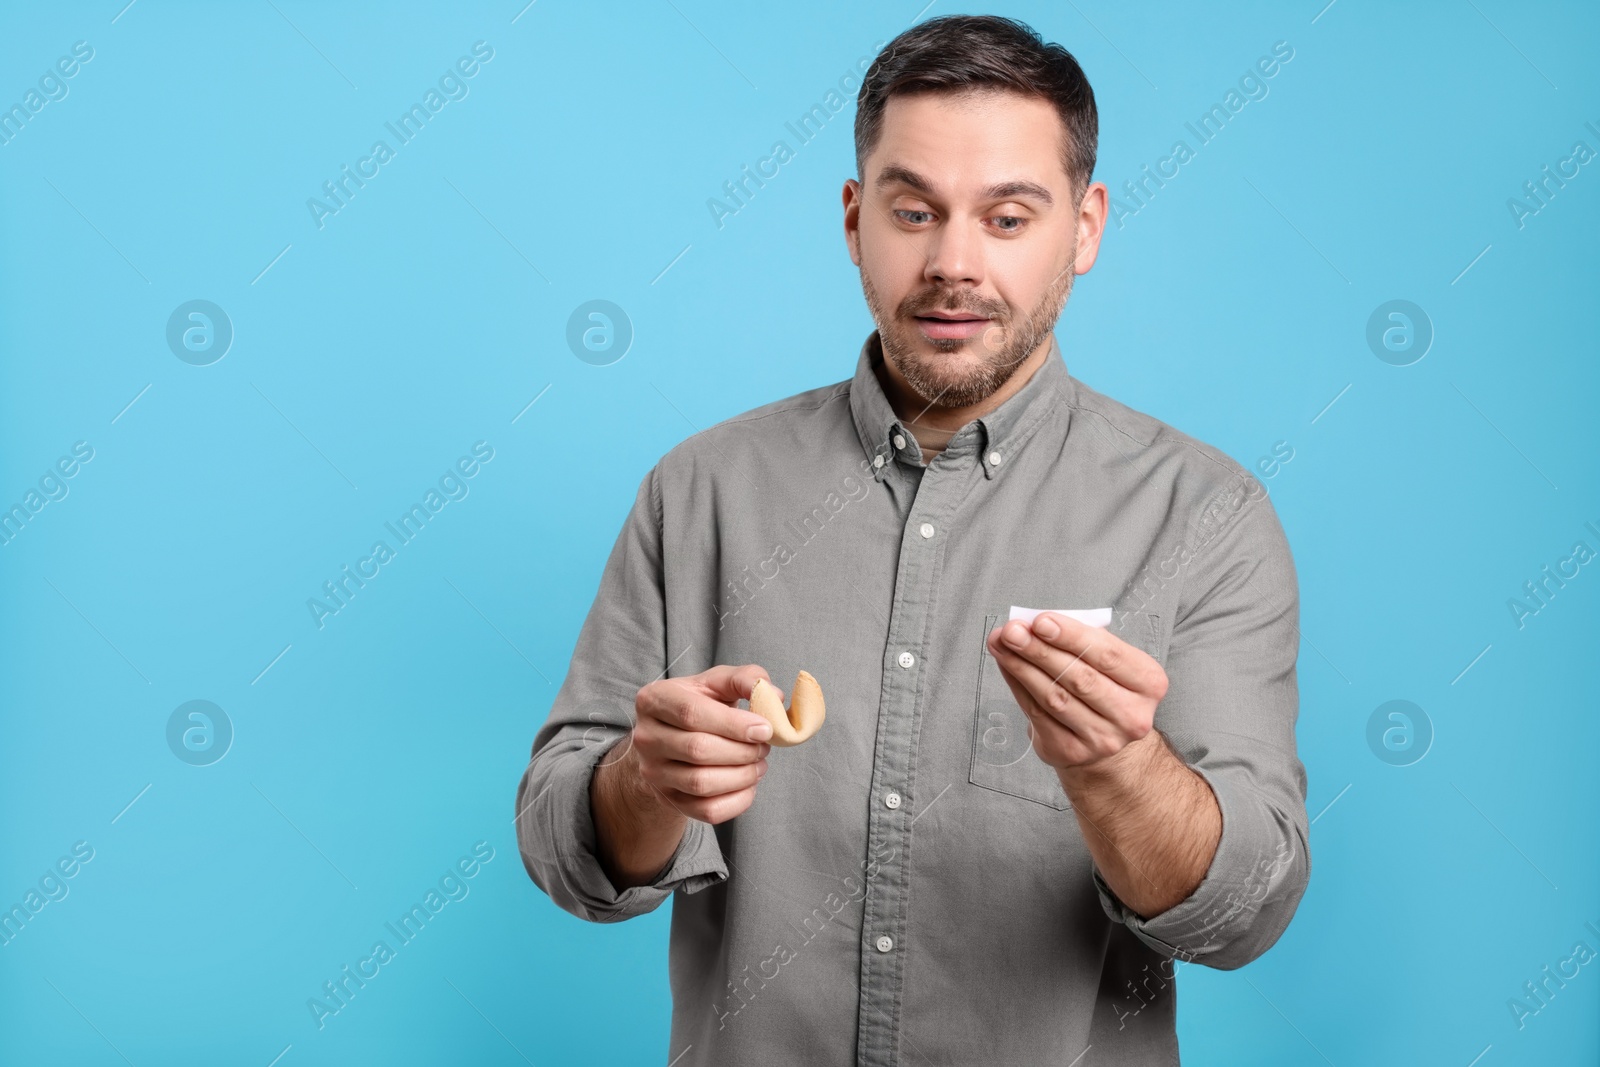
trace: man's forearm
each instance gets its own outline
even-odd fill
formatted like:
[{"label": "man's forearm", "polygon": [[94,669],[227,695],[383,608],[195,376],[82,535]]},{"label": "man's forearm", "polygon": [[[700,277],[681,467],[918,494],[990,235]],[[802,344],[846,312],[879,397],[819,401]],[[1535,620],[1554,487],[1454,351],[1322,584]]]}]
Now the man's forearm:
[{"label": "man's forearm", "polygon": [[[618,891],[653,882],[674,854],[685,830],[687,818],[640,778],[636,754],[626,736],[602,758],[592,777],[590,789],[591,812],[596,836],[597,856],[607,876]],[[619,759],[614,754],[619,746],[626,751]]]},{"label": "man's forearm", "polygon": [[1155,730],[1124,748],[1121,752],[1096,763],[1058,771],[1098,870],[1120,901],[1142,918],[1152,917],[1183,901],[1197,888],[1209,868],[1221,836],[1221,811],[1208,784],[1179,758]]}]

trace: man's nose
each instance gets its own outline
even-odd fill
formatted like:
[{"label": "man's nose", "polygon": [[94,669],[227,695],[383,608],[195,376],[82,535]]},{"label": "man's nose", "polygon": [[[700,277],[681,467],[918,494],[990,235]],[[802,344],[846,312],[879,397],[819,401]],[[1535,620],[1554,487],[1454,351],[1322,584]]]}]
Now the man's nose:
[{"label": "man's nose", "polygon": [[924,273],[926,281],[948,285],[980,284],[983,280],[982,237],[976,221],[953,220],[939,227],[928,246]]}]

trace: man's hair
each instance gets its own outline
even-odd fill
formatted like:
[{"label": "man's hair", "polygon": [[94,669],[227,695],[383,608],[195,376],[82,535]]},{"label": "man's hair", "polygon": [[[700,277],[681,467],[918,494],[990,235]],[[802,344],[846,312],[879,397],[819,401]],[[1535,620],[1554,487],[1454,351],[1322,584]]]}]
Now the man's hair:
[{"label": "man's hair", "polygon": [[1043,98],[1055,106],[1065,128],[1063,165],[1072,185],[1074,202],[1080,200],[1091,179],[1096,159],[1098,124],[1096,104],[1090,84],[1073,55],[1057,43],[1046,44],[1035,30],[1020,21],[997,16],[950,15],[931,19],[904,31],[885,46],[868,69],[859,93],[855,124],[855,144],[858,179],[865,180],[863,163],[878,142],[888,99],[897,95],[1003,90]]}]

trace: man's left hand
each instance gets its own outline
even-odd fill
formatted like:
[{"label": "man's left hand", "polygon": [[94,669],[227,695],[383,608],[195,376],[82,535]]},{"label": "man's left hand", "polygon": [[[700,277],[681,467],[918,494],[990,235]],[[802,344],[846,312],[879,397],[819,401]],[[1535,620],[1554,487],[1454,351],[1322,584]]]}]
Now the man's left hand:
[{"label": "man's left hand", "polygon": [[1168,689],[1168,676],[1153,657],[1104,630],[1053,612],[1043,612],[1031,624],[1013,619],[990,633],[986,642],[1015,698],[1029,720],[1034,749],[1043,761],[1060,771],[1090,766],[1123,753],[1152,733],[1155,710]]}]

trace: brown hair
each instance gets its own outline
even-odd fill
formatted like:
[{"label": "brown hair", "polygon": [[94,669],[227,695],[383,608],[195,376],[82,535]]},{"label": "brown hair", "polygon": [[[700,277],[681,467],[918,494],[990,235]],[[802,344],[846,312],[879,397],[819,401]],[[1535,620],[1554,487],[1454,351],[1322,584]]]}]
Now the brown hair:
[{"label": "brown hair", "polygon": [[950,15],[931,19],[904,31],[885,46],[866,73],[858,98],[855,122],[855,146],[858,178],[864,180],[863,164],[881,135],[885,107],[891,96],[924,93],[956,93],[975,90],[1006,90],[1045,99],[1054,105],[1065,127],[1063,165],[1072,183],[1074,200],[1080,200],[1091,179],[1097,152],[1098,117],[1094,96],[1086,76],[1072,54],[1056,43],[1046,44],[1035,30],[1020,21],[997,16]]}]

